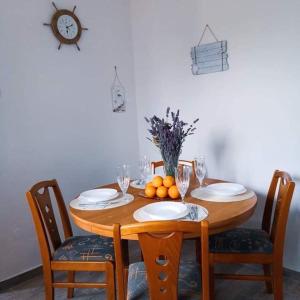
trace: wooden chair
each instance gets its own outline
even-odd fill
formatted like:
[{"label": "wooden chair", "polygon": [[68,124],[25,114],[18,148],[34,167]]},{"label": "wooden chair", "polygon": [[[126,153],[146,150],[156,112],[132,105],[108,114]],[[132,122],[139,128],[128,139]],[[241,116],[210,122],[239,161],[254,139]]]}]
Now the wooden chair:
[{"label": "wooden chair", "polygon": [[[215,235],[210,238],[210,259],[211,265],[210,270],[213,275],[213,264],[218,263],[231,263],[238,264],[242,263],[253,264],[261,264],[265,275],[216,274],[216,277],[225,279],[265,281],[268,293],[274,293],[274,300],[283,300],[283,256],[286,226],[288,218],[289,209],[295,185],[288,173],[276,170],[274,173],[267,196],[262,223],[262,229],[255,229],[239,228]],[[213,278],[211,278],[211,294],[213,297]]]},{"label": "wooden chair", "polygon": [[[154,222],[136,223],[120,227],[117,223],[114,226],[114,232],[116,267],[118,279],[118,283],[119,299],[144,299],[161,300],[190,299],[189,296],[195,297],[196,289],[201,299],[201,273],[202,275],[202,300],[209,300],[209,275],[208,246],[208,221],[197,222],[159,221]],[[125,275],[122,254],[121,237],[137,234],[144,258],[144,262],[138,262],[129,265],[128,274],[128,279],[124,280]],[[202,261],[201,267],[194,261],[180,261],[181,249],[184,236],[184,233],[197,233],[201,235],[202,249],[201,257]]]},{"label": "wooden chair", "polygon": [[[179,160],[179,165],[186,165],[191,167],[191,173],[194,178],[196,178],[195,170],[194,165],[194,161],[183,160]],[[164,162],[162,161],[155,161],[151,163],[151,165],[152,173],[154,174],[156,173],[156,169],[164,166]]]},{"label": "wooden chair", "polygon": [[[68,298],[73,297],[74,288],[107,288],[107,299],[115,299],[114,273],[114,265],[113,261],[114,256],[114,252],[112,239],[94,235],[90,236],[73,236],[70,222],[62,195],[56,180],[38,182],[26,194],[32,214],[39,243],[43,267],[45,294],[46,299],[54,299],[54,288],[68,288]],[[89,271],[106,272],[106,278],[105,282],[75,282],[75,271]],[[65,241],[62,243],[58,229],[51,201],[50,191],[53,191],[57,204],[60,215],[64,233]],[[67,282],[60,282],[54,281],[53,274],[54,271],[67,271]]]}]

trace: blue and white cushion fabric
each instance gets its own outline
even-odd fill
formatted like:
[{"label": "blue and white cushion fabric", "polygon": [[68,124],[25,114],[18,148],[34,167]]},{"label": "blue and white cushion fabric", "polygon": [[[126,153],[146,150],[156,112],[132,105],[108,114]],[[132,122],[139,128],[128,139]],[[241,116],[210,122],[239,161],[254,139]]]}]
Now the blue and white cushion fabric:
[{"label": "blue and white cushion fabric", "polygon": [[[181,262],[179,269],[178,288],[179,288],[178,293],[179,299],[183,299],[196,300],[200,299],[201,291],[201,285],[200,266],[194,261],[188,261],[184,262]],[[127,300],[145,300],[149,299],[149,294],[147,280],[147,276],[144,262],[138,262],[130,265],[128,272],[128,291]]]},{"label": "blue and white cushion fabric", "polygon": [[257,229],[241,228],[237,228],[232,230],[224,232],[211,236],[209,241],[210,247],[210,251],[214,253],[272,253],[273,249],[273,245],[267,232]]},{"label": "blue and white cushion fabric", "polygon": [[57,248],[53,255],[53,260],[64,261],[101,261],[114,260],[114,246],[112,238],[105,237],[101,237],[96,235],[89,235],[87,236],[76,236],[66,239],[58,249]]}]

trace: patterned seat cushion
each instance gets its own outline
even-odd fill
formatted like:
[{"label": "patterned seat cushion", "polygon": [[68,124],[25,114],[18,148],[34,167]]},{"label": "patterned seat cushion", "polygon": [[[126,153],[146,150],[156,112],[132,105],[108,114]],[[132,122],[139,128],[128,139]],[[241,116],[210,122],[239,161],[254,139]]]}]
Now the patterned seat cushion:
[{"label": "patterned seat cushion", "polygon": [[[201,293],[201,285],[200,266],[194,261],[188,261],[184,262],[181,262],[179,270],[179,280],[178,284],[179,288],[179,299],[199,300]],[[128,293],[127,300],[144,300],[149,299],[147,280],[147,276],[145,268],[144,262],[138,262],[130,265],[128,272]]]},{"label": "patterned seat cushion", "polygon": [[210,237],[210,251],[216,253],[272,253],[273,249],[273,246],[268,234],[265,231],[257,229],[239,228],[217,234]]},{"label": "patterned seat cushion", "polygon": [[114,260],[114,248],[113,241],[111,238],[96,236],[98,235],[89,235],[87,236],[76,236],[66,239],[58,249],[54,252],[53,256],[53,260],[66,261],[99,261]]}]

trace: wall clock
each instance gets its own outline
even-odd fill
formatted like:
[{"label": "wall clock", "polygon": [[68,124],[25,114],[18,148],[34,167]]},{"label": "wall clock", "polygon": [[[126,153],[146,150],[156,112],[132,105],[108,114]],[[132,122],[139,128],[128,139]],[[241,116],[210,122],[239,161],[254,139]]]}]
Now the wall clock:
[{"label": "wall clock", "polygon": [[58,9],[54,2],[52,2],[53,7],[55,8],[55,12],[51,19],[51,23],[42,23],[46,26],[50,26],[55,37],[58,39],[59,43],[58,50],[60,50],[62,44],[73,45],[80,51],[80,46],[79,48],[78,42],[81,36],[83,30],[88,30],[88,28],[83,28],[78,18],[75,14],[76,7],[75,5],[72,11],[65,9]]}]

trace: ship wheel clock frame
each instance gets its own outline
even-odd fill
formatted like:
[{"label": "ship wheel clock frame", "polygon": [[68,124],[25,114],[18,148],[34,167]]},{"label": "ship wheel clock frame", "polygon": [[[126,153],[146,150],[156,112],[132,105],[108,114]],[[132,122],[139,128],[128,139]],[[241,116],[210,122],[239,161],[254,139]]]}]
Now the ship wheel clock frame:
[{"label": "ship wheel clock frame", "polygon": [[50,23],[42,23],[46,26],[50,26],[55,37],[58,39],[59,43],[58,50],[60,50],[63,44],[70,45],[75,45],[78,51],[80,51],[80,46],[79,48],[78,42],[81,37],[82,31],[87,30],[89,28],[82,27],[81,23],[79,19],[75,14],[76,7],[75,5],[72,11],[65,9],[58,9],[54,2],[52,2],[55,12],[52,17]]}]

